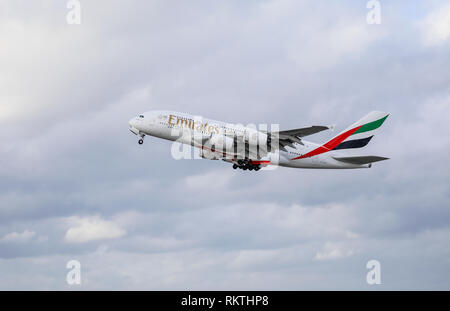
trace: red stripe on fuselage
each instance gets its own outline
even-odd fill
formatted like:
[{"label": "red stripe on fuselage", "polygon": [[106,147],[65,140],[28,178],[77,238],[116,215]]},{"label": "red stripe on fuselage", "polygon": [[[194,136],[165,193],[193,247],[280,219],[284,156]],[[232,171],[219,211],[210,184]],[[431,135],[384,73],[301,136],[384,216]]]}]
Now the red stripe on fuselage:
[{"label": "red stripe on fuselage", "polygon": [[252,164],[256,164],[254,165],[259,164],[270,164],[270,161],[256,161],[252,160]]},{"label": "red stripe on fuselage", "polygon": [[337,146],[343,141],[350,136],[359,129],[362,125],[360,126],[343,133],[329,141],[323,145],[305,154],[295,158],[294,158],[290,160],[295,160],[310,157],[327,152],[332,150]]}]

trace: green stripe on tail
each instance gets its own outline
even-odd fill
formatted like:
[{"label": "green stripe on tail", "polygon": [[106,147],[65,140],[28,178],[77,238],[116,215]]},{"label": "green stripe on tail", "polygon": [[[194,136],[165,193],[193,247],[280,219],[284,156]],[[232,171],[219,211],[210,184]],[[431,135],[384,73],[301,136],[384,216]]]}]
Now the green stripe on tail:
[{"label": "green stripe on tail", "polygon": [[354,135],[360,133],[361,133],[374,130],[380,127],[386,119],[388,116],[388,115],[380,119],[363,125],[356,131],[351,135]]}]

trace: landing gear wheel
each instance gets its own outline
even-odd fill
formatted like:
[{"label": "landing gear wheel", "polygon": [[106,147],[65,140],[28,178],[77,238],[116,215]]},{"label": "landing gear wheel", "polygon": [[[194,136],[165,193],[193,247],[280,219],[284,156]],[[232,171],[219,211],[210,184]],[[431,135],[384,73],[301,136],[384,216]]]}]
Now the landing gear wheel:
[{"label": "landing gear wheel", "polygon": [[141,139],[137,142],[141,145],[144,143],[143,139]]},{"label": "landing gear wheel", "polygon": [[249,166],[249,170],[251,171],[255,168],[253,166]]},{"label": "landing gear wheel", "polygon": [[233,164],[233,169],[237,169],[238,165],[237,164]]},{"label": "landing gear wheel", "polygon": [[244,171],[248,169],[248,167],[247,166],[243,166],[242,168]]},{"label": "landing gear wheel", "polygon": [[259,171],[261,168],[262,167],[259,166],[255,167],[255,171]]}]

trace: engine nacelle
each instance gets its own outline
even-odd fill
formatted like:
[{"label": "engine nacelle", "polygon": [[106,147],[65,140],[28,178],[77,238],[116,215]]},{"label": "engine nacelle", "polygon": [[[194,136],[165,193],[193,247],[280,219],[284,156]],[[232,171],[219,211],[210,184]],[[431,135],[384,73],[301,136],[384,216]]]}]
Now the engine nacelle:
[{"label": "engine nacelle", "polygon": [[248,144],[252,146],[265,145],[267,144],[268,136],[267,134],[256,130],[251,129],[246,131],[244,136],[245,140]]},{"label": "engine nacelle", "polygon": [[223,135],[218,134],[220,135],[214,135],[208,140],[207,145],[215,150],[220,151],[228,151],[229,153],[233,153],[234,151],[234,142],[233,138]]},{"label": "engine nacelle", "polygon": [[248,144],[249,149],[253,149],[255,152],[258,148],[260,152],[270,152],[271,148],[271,135],[270,133],[266,133],[252,129],[250,129],[245,132],[244,139],[246,144]]},{"label": "engine nacelle", "polygon": [[200,157],[204,159],[213,160],[218,160],[219,158],[219,156],[215,153],[208,149],[204,148],[205,149],[200,149]]}]

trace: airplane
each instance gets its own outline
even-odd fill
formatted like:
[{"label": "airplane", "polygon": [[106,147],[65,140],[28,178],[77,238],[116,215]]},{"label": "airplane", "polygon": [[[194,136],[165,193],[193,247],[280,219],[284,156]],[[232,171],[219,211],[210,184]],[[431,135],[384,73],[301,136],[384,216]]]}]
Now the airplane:
[{"label": "airplane", "polygon": [[129,121],[130,131],[134,134],[140,136],[138,143],[142,146],[145,136],[152,136],[193,146],[199,148],[201,158],[215,160],[221,159],[232,164],[233,169],[238,169],[253,171],[258,171],[262,168],[272,165],[295,168],[328,169],[345,169],[370,168],[372,163],[389,159],[385,157],[353,154],[355,151],[367,145],[373,137],[375,132],[390,115],[380,111],[373,111],[368,114],[326,142],[321,144],[310,142],[302,138],[325,130],[332,129],[332,126],[313,126],[288,130],[281,130],[272,131],[257,129],[252,126],[246,126],[207,119],[181,112],[159,110],[142,113]]}]

